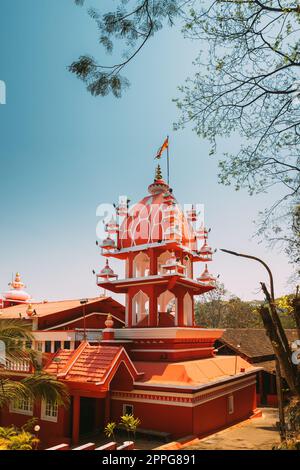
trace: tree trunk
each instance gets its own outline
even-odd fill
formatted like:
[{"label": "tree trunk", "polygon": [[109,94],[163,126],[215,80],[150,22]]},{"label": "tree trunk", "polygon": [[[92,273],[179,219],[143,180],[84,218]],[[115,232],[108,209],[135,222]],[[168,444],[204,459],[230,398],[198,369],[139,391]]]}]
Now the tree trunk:
[{"label": "tree trunk", "polygon": [[300,340],[300,298],[296,297],[293,302],[293,315],[296,323],[298,335]]},{"label": "tree trunk", "polygon": [[285,378],[292,392],[300,398],[300,388],[298,384],[297,377],[297,372],[292,365],[290,355],[286,351],[279,336],[268,308],[261,306],[260,311],[261,316],[267,335],[271,342],[274,352],[276,356],[279,361],[281,369],[284,373]]}]

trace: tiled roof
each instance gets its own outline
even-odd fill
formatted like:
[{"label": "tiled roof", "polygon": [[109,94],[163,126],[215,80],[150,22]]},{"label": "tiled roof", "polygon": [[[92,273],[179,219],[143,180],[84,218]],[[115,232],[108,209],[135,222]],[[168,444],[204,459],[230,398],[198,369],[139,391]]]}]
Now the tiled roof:
[{"label": "tiled roof", "polygon": [[[270,341],[264,329],[251,329],[247,328],[243,329],[236,329],[232,328],[230,329],[226,329],[219,341],[231,348],[235,351],[244,355],[251,360],[262,358],[265,356],[274,356],[274,352]],[[293,329],[286,329],[285,331],[288,339],[291,343],[298,338],[297,330]]]},{"label": "tiled roof", "polygon": [[60,378],[67,381],[93,383],[100,383],[105,381],[105,379],[109,373],[122,350],[122,347],[106,346],[90,346],[88,342],[83,342],[75,351],[59,350],[52,360],[45,368],[45,372],[56,375]]},{"label": "tiled roof", "polygon": [[247,372],[255,371],[256,367],[252,365],[240,357],[230,356],[218,356],[211,358],[173,363],[141,362],[135,362],[136,370],[145,372],[143,379],[144,382],[154,385],[155,384],[192,386],[203,385],[225,379],[238,373],[243,369]]},{"label": "tiled roof", "polygon": [[[32,303],[33,308],[36,310],[38,317],[41,317],[80,307],[80,299],[74,299],[72,300],[67,300]],[[26,317],[26,312],[28,308],[28,304],[19,304],[6,308],[0,309],[0,319],[7,319],[20,318],[20,313],[22,317]],[[97,297],[89,299],[86,305],[90,305],[94,303],[102,302],[108,300],[116,304],[118,303],[109,297]]]}]

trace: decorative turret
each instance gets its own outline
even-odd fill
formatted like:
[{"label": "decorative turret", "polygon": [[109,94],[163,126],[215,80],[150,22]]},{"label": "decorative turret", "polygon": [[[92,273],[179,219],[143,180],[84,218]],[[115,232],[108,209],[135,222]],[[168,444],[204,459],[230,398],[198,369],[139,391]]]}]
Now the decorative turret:
[{"label": "decorative turret", "polygon": [[19,272],[17,272],[13,281],[8,284],[11,288],[10,290],[3,293],[3,301],[4,305],[13,305],[17,303],[27,303],[31,300],[31,295],[27,293],[24,289],[26,287],[25,285],[21,280],[21,276]]},{"label": "decorative turret", "polygon": [[212,260],[212,253],[213,253],[212,249],[207,243],[206,238],[205,241],[203,245],[199,251],[199,254],[202,261],[206,261],[207,262]]},{"label": "decorative turret", "polygon": [[105,327],[102,332],[102,341],[100,341],[106,343],[112,341],[113,341],[115,336],[113,327],[114,325],[114,323],[113,318],[111,314],[109,314],[108,313],[107,318],[105,321]]},{"label": "decorative turret", "polygon": [[197,213],[193,205],[192,204],[192,208],[186,212],[187,220],[189,220],[191,222],[195,222],[197,219]]},{"label": "decorative turret", "polygon": [[116,221],[113,216],[112,216],[111,220],[106,224],[106,228],[105,228],[108,234],[115,234],[117,233],[119,229],[119,225]]},{"label": "decorative turret", "polygon": [[174,251],[173,251],[170,258],[165,262],[167,263],[161,266],[167,276],[169,274],[185,275],[185,271],[186,267],[182,264],[181,264],[179,259],[176,258]]},{"label": "decorative turret", "polygon": [[148,190],[150,194],[155,194],[159,193],[166,192],[170,189],[168,185],[164,180],[162,176],[161,169],[160,165],[158,164],[156,169],[154,181],[150,186],[149,184]]},{"label": "decorative turret", "polygon": [[203,283],[210,284],[214,284],[216,280],[216,278],[212,276],[209,272],[206,263],[204,271],[202,273],[199,278],[197,278],[198,281]]},{"label": "decorative turret", "polygon": [[108,281],[113,278],[117,279],[118,277],[119,276],[115,274],[112,268],[110,268],[109,263],[107,258],[105,266],[100,272],[97,276],[97,284],[101,283],[103,279],[107,281]]},{"label": "decorative turret", "polygon": [[114,249],[116,245],[114,240],[108,236],[107,238],[103,240],[100,246],[103,250],[110,250]]}]

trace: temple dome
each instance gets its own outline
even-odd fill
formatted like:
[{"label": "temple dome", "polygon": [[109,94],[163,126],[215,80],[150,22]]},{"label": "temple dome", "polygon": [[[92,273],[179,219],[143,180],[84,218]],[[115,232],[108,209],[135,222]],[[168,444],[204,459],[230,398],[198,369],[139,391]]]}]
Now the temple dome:
[{"label": "temple dome", "polygon": [[29,302],[30,298],[31,300],[31,295],[27,293],[24,289],[26,287],[25,285],[21,280],[21,278],[20,273],[16,273],[14,281],[8,284],[12,287],[11,288],[10,290],[3,293],[3,300],[9,302],[22,302],[24,303]]},{"label": "temple dome", "polygon": [[170,187],[163,179],[159,169],[156,173],[154,181],[148,188],[150,195],[145,196],[143,199],[131,207],[120,228],[118,240],[118,249],[123,249],[146,244],[157,243],[168,240],[173,239],[193,250],[197,250],[197,244],[196,235],[191,223],[187,219],[183,211],[177,202]]}]

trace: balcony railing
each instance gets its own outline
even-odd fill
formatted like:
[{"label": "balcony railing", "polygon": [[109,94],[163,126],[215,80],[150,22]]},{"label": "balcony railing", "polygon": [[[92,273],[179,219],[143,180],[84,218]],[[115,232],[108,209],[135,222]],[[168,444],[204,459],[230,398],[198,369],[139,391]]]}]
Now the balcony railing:
[{"label": "balcony railing", "polygon": [[30,372],[31,370],[31,364],[29,360],[20,360],[16,361],[6,360],[5,367],[6,370],[20,372]]}]

